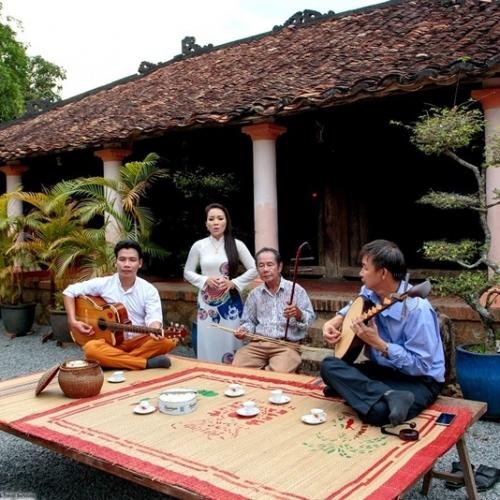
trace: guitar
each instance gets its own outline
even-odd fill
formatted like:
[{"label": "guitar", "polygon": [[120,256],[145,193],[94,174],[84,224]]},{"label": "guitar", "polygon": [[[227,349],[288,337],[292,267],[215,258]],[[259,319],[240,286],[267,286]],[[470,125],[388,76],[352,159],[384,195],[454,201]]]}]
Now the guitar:
[{"label": "guitar", "polygon": [[128,318],[128,314],[124,305],[120,303],[107,303],[102,297],[82,295],[75,299],[75,308],[76,318],[92,326],[94,330],[95,334],[91,335],[86,335],[76,331],[69,331],[74,341],[74,342],[82,346],[91,340],[103,339],[111,345],[116,346],[120,345],[125,339],[124,332],[143,333],[152,333],[167,338],[181,338],[187,336],[187,329],[182,325],[174,325],[164,328],[156,328],[132,325]]},{"label": "guitar", "polygon": [[352,328],[352,324],[355,319],[360,317],[366,323],[378,314],[398,302],[402,302],[409,297],[414,297],[425,298],[430,294],[432,287],[429,281],[425,281],[411,288],[402,294],[394,293],[384,299],[382,304],[374,304],[360,296],[353,301],[343,321],[340,340],[335,346],[334,356],[342,359],[349,350],[357,348],[359,353],[364,343],[354,332]]}]

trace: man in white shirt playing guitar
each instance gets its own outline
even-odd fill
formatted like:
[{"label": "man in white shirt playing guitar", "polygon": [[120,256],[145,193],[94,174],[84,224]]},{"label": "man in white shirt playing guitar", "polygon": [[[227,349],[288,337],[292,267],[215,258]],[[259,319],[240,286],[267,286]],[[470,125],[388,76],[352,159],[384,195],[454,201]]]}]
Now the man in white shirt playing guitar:
[{"label": "man in white shirt playing guitar", "polygon": [[[114,249],[117,272],[111,276],[100,277],[69,285],[63,292],[63,299],[68,318],[68,323],[73,336],[77,343],[82,344],[86,359],[96,361],[103,367],[136,370],[151,368],[168,368],[171,360],[165,355],[177,345],[177,340],[164,337],[162,327],[163,319],[161,303],[158,290],[151,284],[136,275],[142,264],[142,249],[136,241],[124,240],[117,243]],[[120,342],[111,342],[99,337],[100,325],[104,331],[108,328],[107,320],[115,309],[113,303],[118,303],[132,325],[140,325],[136,327],[130,326],[130,331],[120,328],[123,332]],[[98,318],[95,324],[91,324],[92,305],[97,304],[93,298],[103,297],[101,302],[110,304],[107,310],[97,306],[94,313]],[[77,301],[80,296],[89,296],[90,301],[85,313],[79,311]],[[132,333],[135,331],[147,331],[155,333]]]}]

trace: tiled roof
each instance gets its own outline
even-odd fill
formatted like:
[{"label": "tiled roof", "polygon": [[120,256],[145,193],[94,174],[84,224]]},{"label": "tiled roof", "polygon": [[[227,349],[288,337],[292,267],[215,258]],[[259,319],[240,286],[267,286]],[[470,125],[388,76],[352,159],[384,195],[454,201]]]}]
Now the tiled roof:
[{"label": "tiled roof", "polygon": [[170,61],[143,75],[127,79],[68,100],[41,114],[12,123],[0,129],[0,160],[4,161],[52,152],[100,146],[105,143],[126,141],[180,127],[216,124],[241,123],[317,107],[322,107],[392,92],[414,91],[426,86],[453,84],[459,73],[461,81],[492,76],[500,72],[500,4],[498,0],[397,0],[343,14],[327,16],[305,26],[285,26],[276,31],[217,47],[199,55]]}]

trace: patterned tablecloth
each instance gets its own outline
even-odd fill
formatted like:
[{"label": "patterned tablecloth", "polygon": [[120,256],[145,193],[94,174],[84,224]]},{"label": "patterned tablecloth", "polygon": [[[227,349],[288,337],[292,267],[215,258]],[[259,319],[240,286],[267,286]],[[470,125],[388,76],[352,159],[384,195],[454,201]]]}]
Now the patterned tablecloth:
[{"label": "patterned tablecloth", "polygon": [[[183,358],[173,358],[172,368],[126,373],[126,381],[121,384],[104,383],[101,393],[93,398],[73,400],[64,397],[55,379],[37,398],[33,394],[41,373],[0,382],[0,428],[44,445],[91,464],[94,459],[101,468],[128,478],[145,478],[147,484],[158,489],[163,485],[185,491],[211,498],[268,498],[286,499],[367,498],[386,499],[396,497],[408,488],[446,451],[462,436],[471,419],[471,414],[463,408],[445,408],[457,414],[452,426],[444,427],[435,425],[436,416],[445,409],[436,404],[415,419],[421,438],[418,442],[405,442],[395,437],[383,435],[378,428],[363,424],[343,401],[323,398],[320,384],[310,376],[280,374],[201,363]],[[180,416],[169,416],[157,411],[148,415],[137,415],[132,411],[140,399],[149,398],[156,406],[162,389],[188,386],[198,391],[198,408],[191,414]],[[327,415],[326,423],[308,426],[300,419],[313,408],[323,408]],[[243,401],[254,400],[261,411],[254,418],[241,417],[237,412]],[[277,405],[269,402],[270,390],[280,388],[291,398],[289,404]],[[233,398],[223,395],[229,383],[240,383],[246,391],[242,397]]]}]

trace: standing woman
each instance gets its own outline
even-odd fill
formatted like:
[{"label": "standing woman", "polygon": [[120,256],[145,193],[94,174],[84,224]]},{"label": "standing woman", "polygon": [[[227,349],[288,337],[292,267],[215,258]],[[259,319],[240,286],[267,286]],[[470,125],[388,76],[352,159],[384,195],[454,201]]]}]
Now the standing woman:
[{"label": "standing woman", "polygon": [[[206,218],[206,226],[210,234],[207,238],[196,241],[191,248],[184,268],[184,279],[199,288],[197,307],[197,351],[198,359],[215,362],[231,363],[236,350],[243,345],[241,340],[210,325],[217,324],[233,329],[239,328],[243,305],[240,293],[257,277],[255,262],[245,244],[233,237],[231,221],[228,211],[222,204],[212,203],[205,208]],[[247,270],[242,274],[237,276],[240,261]],[[201,267],[201,274],[197,272]]]}]

